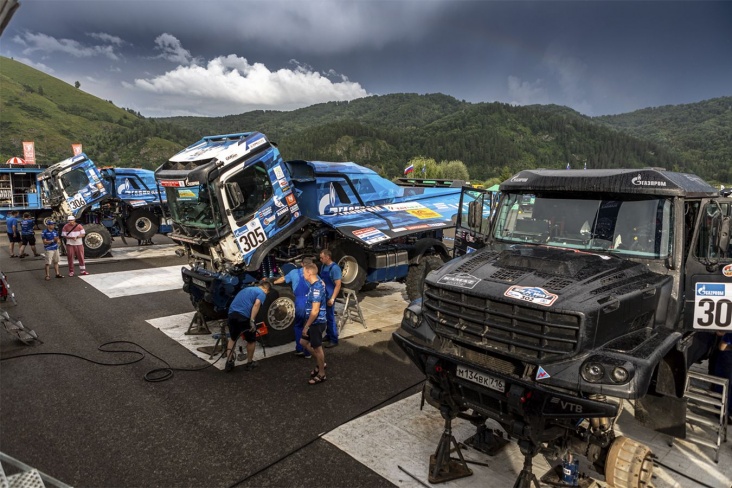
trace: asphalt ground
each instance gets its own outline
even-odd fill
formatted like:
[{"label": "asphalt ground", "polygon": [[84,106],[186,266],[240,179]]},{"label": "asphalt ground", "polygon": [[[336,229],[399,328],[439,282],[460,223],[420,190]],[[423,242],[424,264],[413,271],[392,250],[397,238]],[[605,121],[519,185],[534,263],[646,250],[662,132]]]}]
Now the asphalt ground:
[{"label": "asphalt ground", "polygon": [[[111,299],[76,277],[44,281],[43,259],[9,259],[6,240],[0,239],[0,268],[6,274],[18,301],[18,306],[1,305],[12,317],[38,333],[43,345],[27,346],[0,330],[0,451],[70,485],[107,487],[250,486],[366,487],[393,486],[390,482],[319,437],[358,416],[420,391],[422,376],[389,339],[396,324],[384,324],[384,328],[343,341],[338,348],[327,349],[328,381],[312,387],[306,383],[313,362],[287,354],[263,360],[259,369],[249,372],[240,367],[228,374],[211,367],[196,372],[176,371],[168,381],[152,383],[142,377],[153,369],[166,366],[156,356],[177,368],[199,369],[208,365],[145,320],[191,311],[190,301],[180,289]],[[127,260],[103,259],[87,266],[92,274],[186,264],[178,257]],[[146,357],[132,365],[106,366],[93,363],[117,364],[138,359],[137,353],[101,353],[98,346],[111,341],[130,341],[136,344],[114,343],[107,348],[141,351]],[[167,241],[156,237],[156,244]]]}]

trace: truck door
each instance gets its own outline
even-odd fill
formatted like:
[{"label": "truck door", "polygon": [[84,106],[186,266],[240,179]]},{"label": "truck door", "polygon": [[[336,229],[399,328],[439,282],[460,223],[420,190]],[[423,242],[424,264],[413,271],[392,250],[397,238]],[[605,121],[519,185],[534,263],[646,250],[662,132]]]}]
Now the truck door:
[{"label": "truck door", "polygon": [[[684,325],[687,330],[718,331],[732,332],[732,247],[729,240],[730,222],[732,215],[732,199],[727,198],[703,202],[697,210],[702,214],[696,219],[699,223],[694,236],[686,266],[686,280]],[[691,209],[687,203],[687,212]]]},{"label": "truck door", "polygon": [[242,257],[242,262],[249,265],[255,252],[268,241],[281,234],[283,229],[289,226],[301,214],[288,179],[284,172],[282,164],[276,163],[269,168],[260,160],[245,167],[226,173],[221,180],[227,219]]},{"label": "truck door", "polygon": [[100,174],[94,163],[90,159],[86,159],[59,173],[58,178],[65,199],[74,215],[78,216],[85,208],[108,198],[109,193],[104,185]]},{"label": "truck door", "polygon": [[492,193],[486,190],[464,187],[461,195],[455,230],[453,256],[456,257],[473,252],[485,246],[490,230],[490,221],[492,213]]}]

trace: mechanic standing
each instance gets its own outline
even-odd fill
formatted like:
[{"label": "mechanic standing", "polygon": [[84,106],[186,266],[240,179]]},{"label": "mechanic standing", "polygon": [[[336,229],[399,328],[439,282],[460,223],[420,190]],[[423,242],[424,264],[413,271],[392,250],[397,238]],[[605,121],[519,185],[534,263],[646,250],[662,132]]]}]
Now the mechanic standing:
[{"label": "mechanic standing", "polygon": [[225,367],[225,372],[230,372],[235,366],[234,349],[237,340],[242,333],[246,341],[247,359],[244,370],[252,370],[259,366],[253,359],[256,343],[256,317],[271,288],[271,284],[266,281],[262,281],[253,286],[248,286],[239,291],[230,306],[228,313],[228,325],[230,335],[227,346],[227,359]]},{"label": "mechanic standing", "polygon": [[309,385],[315,385],[326,381],[324,351],[322,345],[322,337],[326,324],[325,309],[326,293],[325,286],[322,281],[318,276],[318,270],[316,264],[308,264],[303,267],[304,276],[309,285],[309,289],[306,301],[306,314],[307,318],[303,332],[301,343],[315,358],[317,362],[317,366],[310,374]]},{"label": "mechanic standing", "polygon": [[[285,275],[274,280],[273,284],[289,283],[292,287],[295,300],[295,318],[294,322],[295,344],[295,356],[302,357],[308,359],[312,357],[309,352],[304,349],[300,342],[306,318],[305,306],[307,296],[309,289],[309,285],[304,276],[302,267],[293,269]],[[302,259],[302,266],[313,263],[313,258],[306,257]]]},{"label": "mechanic standing", "polygon": [[339,266],[332,259],[331,251],[327,249],[323,249],[320,253],[320,260],[323,264],[320,273],[320,277],[323,281],[325,285],[327,294],[326,303],[326,314],[327,322],[325,342],[328,342],[326,348],[336,347],[338,344],[338,329],[336,324],[334,308],[335,300],[339,295],[341,287],[342,272]]}]

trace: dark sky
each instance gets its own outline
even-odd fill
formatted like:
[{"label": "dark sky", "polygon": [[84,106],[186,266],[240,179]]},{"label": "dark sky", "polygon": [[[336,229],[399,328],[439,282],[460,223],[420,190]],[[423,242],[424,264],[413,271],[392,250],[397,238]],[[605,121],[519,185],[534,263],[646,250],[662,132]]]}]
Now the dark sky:
[{"label": "dark sky", "polygon": [[88,0],[24,0],[0,40],[0,54],[11,57],[68,82],[81,81],[81,89],[147,116],[236,114],[256,109],[288,110],[331,100],[348,100],[370,95],[401,92],[442,93],[471,102],[498,101],[516,104],[560,104],[590,116],[628,112],[645,107],[694,102],[732,94],[732,2],[514,1],[429,0],[288,1]]}]

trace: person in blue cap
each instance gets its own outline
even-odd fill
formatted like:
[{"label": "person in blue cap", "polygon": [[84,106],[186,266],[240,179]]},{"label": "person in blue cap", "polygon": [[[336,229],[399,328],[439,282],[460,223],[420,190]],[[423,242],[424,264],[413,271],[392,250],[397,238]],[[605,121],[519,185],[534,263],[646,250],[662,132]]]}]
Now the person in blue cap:
[{"label": "person in blue cap", "polygon": [[339,333],[335,318],[335,313],[334,308],[335,300],[339,295],[341,287],[342,277],[342,272],[340,267],[332,259],[331,251],[327,249],[323,249],[319,255],[322,266],[319,275],[325,285],[327,294],[326,301],[326,315],[327,321],[325,342],[330,342],[324,347],[329,348],[338,346]]},{"label": "person in blue cap", "polygon": [[56,274],[56,278],[63,278],[59,270],[59,242],[60,240],[58,231],[55,228],[55,222],[49,219],[46,223],[46,228],[42,231],[41,236],[45,251],[45,280],[50,281],[50,266],[53,265]]}]

